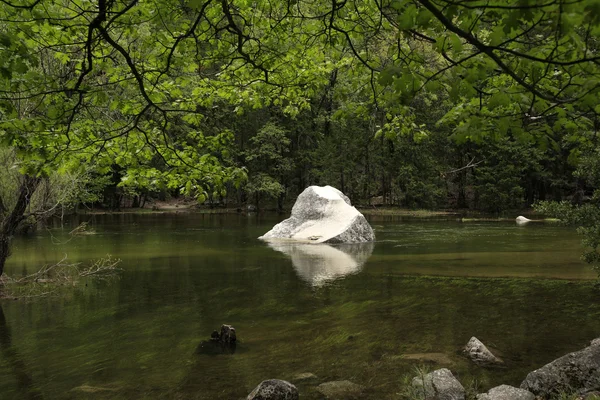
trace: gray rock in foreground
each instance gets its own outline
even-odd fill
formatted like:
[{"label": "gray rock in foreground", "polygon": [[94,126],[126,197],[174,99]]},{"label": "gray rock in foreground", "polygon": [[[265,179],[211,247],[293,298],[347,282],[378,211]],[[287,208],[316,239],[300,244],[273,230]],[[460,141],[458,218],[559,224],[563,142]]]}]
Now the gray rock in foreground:
[{"label": "gray rock in foreground", "polygon": [[309,243],[350,243],[369,242],[375,239],[373,230],[362,214],[352,206],[349,199],[340,191],[330,186],[310,186],[299,195],[292,209],[291,217],[276,225],[268,232],[259,238],[265,240],[288,240]]},{"label": "gray rock in foreground", "polygon": [[482,366],[498,365],[504,363],[500,359],[493,355],[489,349],[480,341],[475,337],[471,337],[471,338],[464,348],[462,352],[476,364]]},{"label": "gray rock in foreground", "polygon": [[295,386],[288,382],[282,380],[272,379],[270,380],[266,380],[262,382],[248,395],[247,400],[299,400],[299,395],[298,390]]},{"label": "gray rock in foreground", "polygon": [[491,389],[486,393],[477,395],[477,400],[534,400],[535,396],[530,392],[526,390],[517,388],[507,385],[502,385]]},{"label": "gray rock in foreground", "polygon": [[520,387],[524,389],[528,390],[537,396],[547,397],[552,394],[563,392],[575,392],[580,394],[600,390],[600,340],[596,339],[591,345],[579,351],[571,353],[559,358],[528,374],[525,380],[521,383]]},{"label": "gray rock in foreground", "polygon": [[361,398],[364,390],[364,387],[346,380],[341,381],[333,381],[324,383],[317,386],[317,391],[330,400],[352,400]]},{"label": "gray rock in foreground", "polygon": [[450,370],[443,368],[434,371],[422,377],[418,376],[413,379],[412,384],[413,388],[419,399],[430,400],[465,400],[465,391],[462,385],[453,375]]}]

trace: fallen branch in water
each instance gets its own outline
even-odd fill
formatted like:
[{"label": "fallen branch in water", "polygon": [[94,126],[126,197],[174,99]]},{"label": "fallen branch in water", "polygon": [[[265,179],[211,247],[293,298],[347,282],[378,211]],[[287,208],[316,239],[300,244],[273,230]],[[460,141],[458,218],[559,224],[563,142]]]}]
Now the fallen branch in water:
[{"label": "fallen branch in water", "polygon": [[105,258],[99,259],[90,266],[86,268],[81,269],[79,273],[79,277],[88,277],[90,276],[106,278],[112,276],[116,273],[122,271],[119,267],[118,269],[117,266],[122,261],[119,259],[114,259],[109,255]]},{"label": "fallen branch in water", "polygon": [[45,265],[35,272],[18,278],[14,278],[4,274],[0,279],[0,298],[24,298],[43,297],[55,294],[60,287],[69,286],[76,286],[79,281],[83,279],[108,280],[116,277],[122,270],[117,267],[121,261],[110,256],[96,260],[91,265],[85,266],[81,263],[68,263],[66,254],[59,262],[49,265]]},{"label": "fallen branch in water", "polygon": [[50,229],[46,229],[50,235],[53,244],[59,245],[63,245],[69,242],[75,238],[81,236],[90,235],[94,235],[96,232],[92,229],[88,229],[88,222],[84,221],[71,231],[69,233],[70,238],[65,241],[61,241],[55,238]]}]

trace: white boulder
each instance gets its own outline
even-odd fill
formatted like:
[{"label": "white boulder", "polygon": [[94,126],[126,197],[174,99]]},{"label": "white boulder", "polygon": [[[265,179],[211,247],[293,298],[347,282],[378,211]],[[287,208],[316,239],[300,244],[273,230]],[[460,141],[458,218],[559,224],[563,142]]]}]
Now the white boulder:
[{"label": "white boulder", "polygon": [[356,208],[352,206],[349,199],[340,191],[330,186],[310,186],[299,195],[292,209],[291,217],[276,225],[268,232],[259,238],[265,240],[288,240],[307,243],[348,243],[369,242],[375,239],[374,232],[365,218]]}]

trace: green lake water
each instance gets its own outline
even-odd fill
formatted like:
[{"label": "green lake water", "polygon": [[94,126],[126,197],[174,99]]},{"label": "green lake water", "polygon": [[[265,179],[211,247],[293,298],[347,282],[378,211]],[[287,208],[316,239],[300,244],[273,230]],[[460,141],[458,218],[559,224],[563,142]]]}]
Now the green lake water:
[{"label": "green lake water", "polygon": [[[468,222],[370,217],[378,242],[360,246],[270,246],[256,239],[278,221],[276,217],[194,214],[82,215],[59,227],[18,238],[5,272],[13,277],[64,258],[84,262],[110,254],[122,260],[120,279],[108,282],[88,282],[62,296],[24,301],[4,300],[0,302],[0,399],[242,399],[263,379],[276,378],[293,381],[296,374],[309,372],[318,376],[316,381],[298,383],[302,399],[318,399],[316,384],[333,380],[349,380],[367,387],[365,399],[399,399],[405,381],[423,361],[408,360],[402,355],[435,353],[424,358],[448,358],[440,363],[424,362],[428,368],[449,367],[465,386],[474,379],[482,391],[501,383],[518,385],[528,372],[600,336],[600,295],[592,290],[595,273],[580,260],[580,239],[572,229],[538,222],[519,227],[512,223]],[[460,348],[475,335],[505,359],[507,368],[483,369],[474,366],[460,356]],[[207,355],[197,353],[198,345],[225,322],[235,326],[239,341],[234,354]],[[84,220],[96,234],[69,238],[68,232]]]}]

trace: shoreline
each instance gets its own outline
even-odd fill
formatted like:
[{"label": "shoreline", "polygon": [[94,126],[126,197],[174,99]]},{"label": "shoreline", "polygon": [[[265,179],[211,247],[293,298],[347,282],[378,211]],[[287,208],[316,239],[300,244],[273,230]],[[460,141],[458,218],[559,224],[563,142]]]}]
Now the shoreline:
[{"label": "shoreline", "polygon": [[[517,215],[532,216],[538,220],[551,221],[555,220],[545,218],[541,215],[536,215],[531,209],[517,210],[511,210],[504,212],[499,215],[476,210],[456,209],[449,209],[435,210],[386,207],[377,208],[357,206],[357,210],[366,216],[410,217],[415,218],[455,218],[465,222],[501,222],[514,221]],[[125,208],[114,210],[96,208],[75,210],[74,214],[81,215],[140,214],[168,214],[175,213],[222,214],[242,214],[257,213],[253,211],[250,212],[242,208],[232,207],[219,207],[199,206],[187,203],[162,203],[139,208]],[[276,214],[289,215],[292,208],[287,208],[280,212],[274,209],[259,210],[258,214]]]}]

